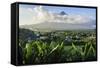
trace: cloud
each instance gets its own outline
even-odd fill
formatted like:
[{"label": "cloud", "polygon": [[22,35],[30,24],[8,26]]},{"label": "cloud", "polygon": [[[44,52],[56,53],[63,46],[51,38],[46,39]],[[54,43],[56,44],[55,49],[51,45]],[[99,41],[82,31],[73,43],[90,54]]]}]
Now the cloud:
[{"label": "cloud", "polygon": [[36,6],[38,7],[35,7],[33,11],[34,12],[33,21],[36,22],[32,24],[43,23],[41,22],[45,23],[43,22],[49,22],[54,23],[52,22],[59,23],[66,23],[77,24],[81,24],[86,23],[87,24],[91,23],[92,19],[89,17],[78,15],[64,15],[53,13],[47,10],[41,6]]},{"label": "cloud", "polygon": [[31,8],[26,9],[31,12],[33,12],[33,9]]},{"label": "cloud", "polygon": [[71,24],[75,24],[86,25],[90,26],[95,27],[95,19],[94,21],[91,17],[87,16],[77,15],[73,14],[75,15],[70,15],[68,14],[62,15],[59,13],[60,14],[56,13],[52,13],[52,10],[51,12],[46,9],[42,6],[36,6],[32,9],[33,8],[27,8],[27,10],[25,9],[23,10],[22,8],[21,12],[24,13],[25,16],[25,14],[29,16],[26,17],[30,16],[32,17],[28,18],[27,17],[28,23],[27,22],[23,23],[28,25],[33,24],[38,24],[46,22],[45,23],[45,24],[48,23],[64,23],[68,24],[66,23]]}]

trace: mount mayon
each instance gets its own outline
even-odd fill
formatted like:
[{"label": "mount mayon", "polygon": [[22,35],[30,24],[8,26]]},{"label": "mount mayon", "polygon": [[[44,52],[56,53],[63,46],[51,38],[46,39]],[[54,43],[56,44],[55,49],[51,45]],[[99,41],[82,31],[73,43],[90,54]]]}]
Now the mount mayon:
[{"label": "mount mayon", "polygon": [[80,24],[75,24],[61,23],[55,23],[45,22],[43,23],[36,24],[30,25],[22,25],[18,27],[22,28],[27,29],[34,31],[44,31],[48,32],[51,31],[64,30],[83,30],[96,29],[94,28],[88,24],[89,25],[82,24],[84,25]]},{"label": "mount mayon", "polygon": [[[30,24],[30,25],[20,25],[20,28],[25,28],[25,29],[29,29],[33,31],[47,31],[48,32],[48,31],[56,31],[56,30],[89,30],[89,29],[95,29],[95,26],[93,26],[93,24],[95,25],[94,22],[95,22],[95,20],[88,21],[92,23],[85,22],[85,23],[70,23],[70,22],[66,22],[66,21],[65,22],[63,21],[62,16],[66,15],[65,16],[68,16],[69,15],[62,11],[62,12],[59,14],[61,17],[58,18],[57,16],[57,21],[59,19],[61,20],[61,22],[57,22],[54,20],[50,22],[47,21],[47,22],[41,22],[36,24]],[[69,18],[69,19],[72,19],[73,20],[74,18]],[[67,18],[68,18],[68,17]],[[63,22],[62,21],[63,21]],[[92,25],[91,25],[92,24]]]}]

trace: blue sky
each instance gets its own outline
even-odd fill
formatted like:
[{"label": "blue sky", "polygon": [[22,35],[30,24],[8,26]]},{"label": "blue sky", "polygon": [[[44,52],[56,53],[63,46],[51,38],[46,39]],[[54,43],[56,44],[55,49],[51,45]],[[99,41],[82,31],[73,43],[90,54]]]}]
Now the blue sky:
[{"label": "blue sky", "polygon": [[[94,8],[86,8],[72,7],[63,7],[57,6],[59,7],[55,6],[42,6],[48,13],[48,11],[54,13],[58,13],[58,14],[63,11],[67,14],[69,15],[73,15],[75,17],[76,14],[76,18],[75,19],[80,21],[77,22],[81,22],[86,20],[87,21],[89,22],[84,24],[87,25],[85,24],[90,25],[91,23],[91,26],[95,26],[96,22],[96,18],[95,20],[96,16],[96,9]],[[29,23],[29,24],[32,23],[30,24],[35,23],[37,23],[35,22],[41,19],[41,22],[44,18],[43,19],[38,17],[42,17],[40,16],[39,15],[35,21],[35,17],[38,16],[34,13],[34,11],[35,13],[34,8],[36,8],[40,6],[42,5],[30,5],[20,4],[19,9],[19,26],[21,23],[21,25]],[[88,18],[92,18],[90,20],[86,19]],[[28,11],[29,9],[33,12]],[[44,13],[43,11],[42,13]],[[34,17],[34,21],[33,19]],[[80,16],[77,16],[78,15]],[[87,18],[84,18],[85,17]]]},{"label": "blue sky", "polygon": [[[79,8],[75,7],[61,7],[57,6],[59,7],[55,6],[42,6],[49,11],[50,11],[54,13],[60,13],[62,11],[66,12],[68,14],[77,14],[86,16],[90,16],[95,19],[96,17],[96,9],[94,8],[81,8],[77,7]],[[32,9],[38,5],[20,5],[20,8],[32,8]],[[39,6],[41,6],[40,4]]]}]

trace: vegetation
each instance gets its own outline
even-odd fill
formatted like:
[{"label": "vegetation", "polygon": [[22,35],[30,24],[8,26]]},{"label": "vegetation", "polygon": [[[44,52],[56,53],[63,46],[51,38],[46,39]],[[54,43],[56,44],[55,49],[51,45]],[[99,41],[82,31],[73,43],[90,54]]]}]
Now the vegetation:
[{"label": "vegetation", "polygon": [[[21,32],[19,40],[19,46],[22,50],[23,55],[22,58],[22,64],[36,64],[53,63],[59,63],[63,62],[66,63],[66,62],[87,61],[96,60],[96,44],[95,33],[94,31],[88,32],[85,31],[81,32],[65,31],[61,32],[57,31],[59,32],[51,32],[47,33],[37,32],[33,31],[35,32],[30,32],[33,33],[33,36],[31,36],[31,39],[27,38],[23,39],[21,35],[25,36]],[[27,36],[29,35],[30,37],[30,34],[24,34]],[[32,38],[33,37],[35,38]]]}]

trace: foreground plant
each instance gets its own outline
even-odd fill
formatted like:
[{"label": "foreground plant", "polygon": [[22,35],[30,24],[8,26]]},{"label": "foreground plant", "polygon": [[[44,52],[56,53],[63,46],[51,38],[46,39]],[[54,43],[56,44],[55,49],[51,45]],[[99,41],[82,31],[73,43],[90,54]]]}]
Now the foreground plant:
[{"label": "foreground plant", "polygon": [[[62,62],[75,61],[79,61],[92,60],[96,60],[96,49],[95,45],[91,42],[87,42],[86,44],[82,46],[78,46],[73,43],[71,44],[73,45],[68,46],[64,45],[64,42],[59,43],[57,42],[51,41],[51,43],[49,44],[46,42],[40,41],[42,40],[36,40],[38,41],[33,41],[29,43],[26,43],[25,48],[23,48],[23,58],[24,64],[35,64],[50,63],[55,63]],[[67,49],[64,48],[66,47]]]}]

